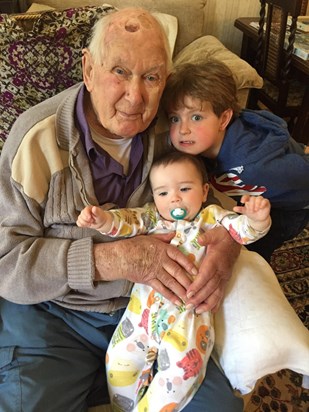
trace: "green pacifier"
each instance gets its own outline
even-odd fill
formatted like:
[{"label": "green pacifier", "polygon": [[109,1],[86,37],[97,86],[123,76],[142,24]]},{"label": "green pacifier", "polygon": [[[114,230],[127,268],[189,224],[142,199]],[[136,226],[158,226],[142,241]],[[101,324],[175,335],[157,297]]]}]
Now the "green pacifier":
[{"label": "green pacifier", "polygon": [[187,214],[187,211],[183,208],[179,208],[181,207],[173,209],[170,213],[172,217],[173,218],[177,220],[181,220],[185,218]]}]

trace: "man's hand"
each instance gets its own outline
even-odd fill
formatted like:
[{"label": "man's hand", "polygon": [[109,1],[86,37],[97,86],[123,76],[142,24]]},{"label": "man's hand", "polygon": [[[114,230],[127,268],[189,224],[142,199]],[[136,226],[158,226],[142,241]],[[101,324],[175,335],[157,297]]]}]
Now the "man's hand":
[{"label": "man's hand", "polygon": [[189,275],[197,275],[197,270],[192,262],[178,250],[175,246],[168,244],[175,233],[166,235],[154,235],[140,236],[114,242],[94,245],[94,254],[96,270],[95,281],[110,281],[120,279],[126,279],[133,282],[145,284],[150,286],[175,304],[180,305],[186,298],[186,291],[190,285],[191,281]]},{"label": "man's hand", "polygon": [[227,283],[231,276],[234,264],[240,252],[241,246],[235,241],[234,241],[224,227],[218,227],[203,233],[198,240],[200,244],[207,247],[206,255],[200,267],[198,275],[187,291],[187,307],[194,307],[197,313],[211,310],[213,312],[217,311],[224,296],[225,288]]}]

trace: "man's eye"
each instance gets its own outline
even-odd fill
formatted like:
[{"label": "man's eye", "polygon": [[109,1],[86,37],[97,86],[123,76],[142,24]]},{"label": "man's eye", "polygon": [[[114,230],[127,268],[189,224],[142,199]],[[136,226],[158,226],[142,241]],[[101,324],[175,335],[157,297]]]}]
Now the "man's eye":
[{"label": "man's eye", "polygon": [[160,80],[159,76],[158,75],[150,74],[148,75],[146,75],[145,78],[147,81],[147,82],[151,83],[155,83],[155,84],[159,82]]},{"label": "man's eye", "polygon": [[203,116],[199,115],[196,114],[192,116],[192,120],[197,121],[201,120],[203,118],[201,117]]},{"label": "man's eye", "polygon": [[121,76],[125,75],[125,70],[120,67],[115,67],[113,70],[114,73]]}]

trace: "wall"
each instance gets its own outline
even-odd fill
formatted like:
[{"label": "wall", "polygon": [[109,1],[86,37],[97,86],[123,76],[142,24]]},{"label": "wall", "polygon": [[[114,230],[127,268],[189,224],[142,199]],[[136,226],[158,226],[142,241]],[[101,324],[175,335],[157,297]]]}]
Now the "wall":
[{"label": "wall", "polygon": [[[242,33],[234,27],[234,22],[237,17],[259,17],[260,1],[258,0],[207,0],[206,9],[206,18],[204,30],[206,34],[211,34],[218,38],[225,46],[234,52],[239,55],[242,41]],[[308,2],[306,15],[309,15],[309,2]]]},{"label": "wall", "polygon": [[234,52],[239,55],[242,41],[242,33],[234,27],[234,22],[237,17],[251,17],[259,15],[260,4],[259,0],[207,0],[206,11],[205,33],[213,35],[219,39],[225,46]]}]

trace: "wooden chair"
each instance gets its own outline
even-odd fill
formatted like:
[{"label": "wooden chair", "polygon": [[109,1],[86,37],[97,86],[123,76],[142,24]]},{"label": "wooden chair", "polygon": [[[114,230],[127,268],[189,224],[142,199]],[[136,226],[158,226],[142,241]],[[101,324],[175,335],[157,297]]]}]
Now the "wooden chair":
[{"label": "wooden chair", "polygon": [[[262,89],[252,89],[249,96],[248,107],[253,109],[260,108],[264,106],[277,115],[287,120],[291,133],[300,109],[305,91],[305,85],[292,76],[290,70],[291,62],[296,30],[297,18],[304,10],[307,5],[308,0],[260,0],[261,5],[258,34],[258,43],[256,57],[254,64],[255,68],[264,80],[264,85]],[[287,28],[287,22],[288,16],[291,16],[291,25]]]}]

